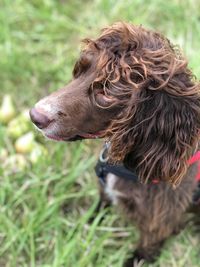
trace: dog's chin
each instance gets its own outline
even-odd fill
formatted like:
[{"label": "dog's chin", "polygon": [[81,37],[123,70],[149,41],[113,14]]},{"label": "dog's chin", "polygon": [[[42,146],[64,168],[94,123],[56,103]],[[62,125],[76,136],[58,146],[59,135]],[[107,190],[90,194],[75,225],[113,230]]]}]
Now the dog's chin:
[{"label": "dog's chin", "polygon": [[81,140],[86,139],[80,136],[77,135],[71,138],[66,139],[65,141],[70,142],[78,141]]},{"label": "dog's chin", "polygon": [[45,134],[45,136],[49,139],[56,141],[60,141],[71,142],[80,140],[89,139],[97,139],[102,137],[102,134],[100,133],[90,134],[92,133],[83,133],[85,134],[75,135],[71,137],[57,135],[55,134],[56,135],[50,134]]},{"label": "dog's chin", "polygon": [[45,134],[46,137],[51,140],[56,141],[60,141],[71,142],[86,139],[78,135],[72,136],[74,137],[70,137],[55,135]]}]

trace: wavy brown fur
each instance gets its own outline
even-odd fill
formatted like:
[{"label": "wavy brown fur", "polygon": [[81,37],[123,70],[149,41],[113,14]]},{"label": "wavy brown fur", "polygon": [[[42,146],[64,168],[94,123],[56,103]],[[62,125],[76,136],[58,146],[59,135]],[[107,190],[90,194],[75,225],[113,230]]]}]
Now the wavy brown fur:
[{"label": "wavy brown fur", "polygon": [[187,66],[187,61],[181,54],[179,49],[175,47],[162,35],[152,31],[147,30],[140,26],[136,26],[126,23],[117,23],[103,30],[102,35],[94,41],[90,40],[84,40],[87,44],[86,51],[98,50],[99,54],[97,69],[97,76],[93,84],[98,83],[102,83],[105,94],[113,96],[117,99],[117,104],[123,107],[122,111],[116,119],[112,121],[111,126],[107,129],[106,136],[111,142],[110,158],[114,161],[124,161],[127,167],[131,168],[135,168],[142,182],[146,183],[149,180],[157,178],[168,181],[174,185],[179,184],[185,174],[188,167],[188,160],[191,156],[199,140],[200,118],[200,103],[199,84],[195,80],[192,73]]},{"label": "wavy brown fur", "polygon": [[[131,169],[135,168],[142,183],[137,183],[109,174],[105,178],[105,186],[100,188],[100,195],[101,199],[99,207],[108,205],[113,202],[138,228],[140,232],[139,242],[133,254],[123,266],[133,267],[133,261],[143,259],[153,262],[159,254],[162,246],[170,236],[179,232],[188,218],[187,211],[192,211],[196,214],[195,222],[199,225],[200,210],[193,202],[193,195],[197,188],[195,177],[198,171],[197,164],[188,166],[188,160],[197,148],[200,130],[200,101],[199,84],[194,78],[178,48],[174,47],[166,38],[159,34],[141,27],[125,23],[117,23],[112,26],[104,29],[101,36],[95,40],[85,40],[86,46],[76,64],[74,69],[72,81],[66,86],[39,101],[31,112],[31,118],[36,125],[41,128],[44,134],[55,140],[73,141],[98,135],[105,131],[105,137],[111,141],[110,157],[113,162],[122,161]],[[161,179],[159,183],[155,184],[146,182],[156,178]],[[171,184],[179,186],[174,190]]]}]

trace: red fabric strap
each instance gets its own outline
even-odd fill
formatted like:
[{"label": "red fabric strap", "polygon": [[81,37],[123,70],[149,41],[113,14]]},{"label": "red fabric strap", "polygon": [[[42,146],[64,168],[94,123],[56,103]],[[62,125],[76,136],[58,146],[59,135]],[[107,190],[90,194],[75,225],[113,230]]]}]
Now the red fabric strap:
[{"label": "red fabric strap", "polygon": [[[197,174],[195,178],[196,180],[200,182],[200,151],[197,151],[188,161],[189,165],[191,165],[195,163],[196,162],[198,162],[198,169]],[[158,184],[159,182],[159,180],[157,179],[153,179],[152,182],[152,184]]]},{"label": "red fabric strap", "polygon": [[197,151],[189,160],[189,162],[188,160],[189,165],[195,164],[193,163],[198,162],[198,171],[196,176],[196,180],[200,182],[200,151]]},{"label": "red fabric strap", "polygon": [[199,161],[200,161],[200,151],[198,151],[189,159],[188,163],[191,165],[196,162]]}]

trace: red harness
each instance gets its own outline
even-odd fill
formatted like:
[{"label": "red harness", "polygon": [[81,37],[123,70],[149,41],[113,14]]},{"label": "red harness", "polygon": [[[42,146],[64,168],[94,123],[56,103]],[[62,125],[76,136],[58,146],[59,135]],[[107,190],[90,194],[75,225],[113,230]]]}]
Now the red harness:
[{"label": "red harness", "polygon": [[195,164],[193,163],[198,162],[198,171],[196,176],[196,180],[200,182],[200,151],[197,151],[189,160],[189,162],[188,160],[189,165]]},{"label": "red harness", "polygon": [[[188,162],[190,166],[191,165],[197,162],[198,162],[198,169],[197,174],[195,178],[199,183],[200,181],[200,151],[197,151],[189,160]],[[152,182],[154,184],[158,184],[159,182],[159,180],[155,179],[153,179]]]}]

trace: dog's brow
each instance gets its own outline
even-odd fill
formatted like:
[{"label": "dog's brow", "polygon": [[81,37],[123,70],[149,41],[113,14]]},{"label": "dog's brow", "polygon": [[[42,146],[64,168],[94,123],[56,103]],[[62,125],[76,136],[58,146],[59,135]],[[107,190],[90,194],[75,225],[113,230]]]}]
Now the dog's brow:
[{"label": "dog's brow", "polygon": [[87,71],[91,65],[91,61],[88,56],[84,55],[81,55],[81,56],[77,62],[75,64],[73,72],[73,76],[76,78]]}]

